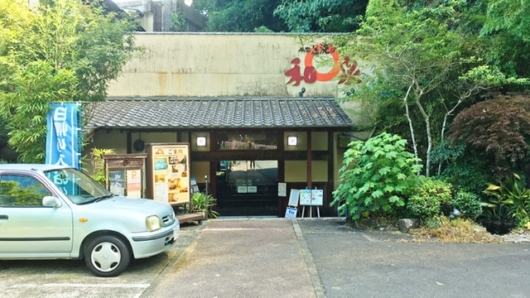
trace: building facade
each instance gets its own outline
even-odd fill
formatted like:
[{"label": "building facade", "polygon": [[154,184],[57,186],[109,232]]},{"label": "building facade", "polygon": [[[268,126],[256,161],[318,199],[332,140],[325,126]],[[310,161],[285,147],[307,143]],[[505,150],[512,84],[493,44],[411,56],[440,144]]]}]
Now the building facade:
[{"label": "building facade", "polygon": [[[118,154],[143,152],[146,143],[182,142],[190,144],[190,174],[198,183],[202,191],[207,189],[218,199],[218,210],[221,215],[261,215],[284,216],[290,189],[324,189],[324,200],[320,210],[322,216],[337,216],[336,209],[329,206],[332,199],[332,192],[336,187],[343,154],[354,128],[354,120],[344,111],[349,109],[336,100],[359,83],[365,70],[351,57],[344,57],[322,36],[313,35],[212,33],[194,34],[138,33],[136,37],[137,44],[144,50],[125,66],[121,78],[109,85],[109,100],[86,107],[85,113],[91,141],[85,149],[87,155],[92,148],[113,148]],[[278,184],[286,185],[286,195],[279,193]]]}]

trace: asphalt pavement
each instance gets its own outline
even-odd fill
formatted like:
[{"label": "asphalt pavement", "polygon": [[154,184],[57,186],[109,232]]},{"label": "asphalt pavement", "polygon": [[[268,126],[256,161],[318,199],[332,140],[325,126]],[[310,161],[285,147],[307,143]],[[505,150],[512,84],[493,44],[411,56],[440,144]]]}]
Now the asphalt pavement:
[{"label": "asphalt pavement", "polygon": [[189,238],[189,246],[171,262],[150,287],[144,291],[141,297],[219,297],[440,297],[530,297],[530,280],[528,269],[530,265],[530,243],[483,244],[441,243],[433,239],[420,239],[396,232],[355,230],[346,225],[344,219],[337,218],[281,219],[226,218],[206,221],[195,231],[196,238]]},{"label": "asphalt pavement", "polygon": [[216,298],[307,297],[311,298],[374,297],[486,297],[530,297],[530,242],[493,244],[440,243],[436,239],[414,238],[408,234],[388,231],[364,231],[350,228],[342,218],[306,218],[302,219],[268,218],[233,218],[227,217],[194,224],[182,224],[179,240],[171,249],[157,256],[133,261],[124,273],[117,277],[103,278],[92,275],[81,260],[13,261],[0,261],[0,298],[38,297],[43,298],[163,298],[167,297]]}]

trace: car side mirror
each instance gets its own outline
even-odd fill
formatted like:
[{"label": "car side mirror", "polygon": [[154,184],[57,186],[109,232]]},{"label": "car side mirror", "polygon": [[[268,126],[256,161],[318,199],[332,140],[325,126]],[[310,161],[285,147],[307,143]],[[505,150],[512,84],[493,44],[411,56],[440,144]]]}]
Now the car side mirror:
[{"label": "car side mirror", "polygon": [[53,196],[45,196],[42,201],[42,205],[45,207],[49,207],[58,208],[62,206],[62,205],[61,201],[57,198]]}]

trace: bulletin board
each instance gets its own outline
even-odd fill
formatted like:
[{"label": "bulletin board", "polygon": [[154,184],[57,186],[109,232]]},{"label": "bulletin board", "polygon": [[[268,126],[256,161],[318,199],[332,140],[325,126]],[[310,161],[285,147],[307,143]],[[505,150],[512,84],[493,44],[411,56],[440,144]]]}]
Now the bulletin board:
[{"label": "bulletin board", "polygon": [[310,189],[304,189],[300,190],[300,205],[303,206],[311,206],[312,204],[312,190]]},{"label": "bulletin board", "polygon": [[148,154],[147,165],[147,197],[157,201],[166,202],[172,204],[186,204],[190,202],[190,191],[191,187],[190,182],[189,143],[151,143],[146,145],[146,150]]},{"label": "bulletin board", "polygon": [[304,190],[300,190],[300,205],[303,206],[322,206],[323,204],[323,189],[302,189]]}]

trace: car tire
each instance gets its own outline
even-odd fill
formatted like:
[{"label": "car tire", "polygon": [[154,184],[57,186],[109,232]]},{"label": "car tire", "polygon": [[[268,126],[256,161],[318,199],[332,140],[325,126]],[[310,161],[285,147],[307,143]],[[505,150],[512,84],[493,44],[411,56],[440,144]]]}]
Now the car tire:
[{"label": "car tire", "polygon": [[97,276],[104,277],[112,277],[117,276],[123,272],[128,266],[130,261],[131,255],[127,245],[120,239],[114,236],[105,235],[103,236],[99,236],[93,239],[85,246],[84,255],[86,265],[92,273],[93,273]]}]

